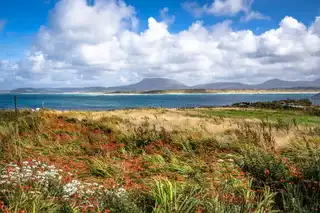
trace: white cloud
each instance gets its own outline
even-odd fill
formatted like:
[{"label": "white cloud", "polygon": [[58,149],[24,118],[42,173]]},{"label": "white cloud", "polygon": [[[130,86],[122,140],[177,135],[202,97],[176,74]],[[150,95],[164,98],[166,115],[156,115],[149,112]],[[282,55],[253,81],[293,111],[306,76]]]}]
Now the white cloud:
[{"label": "white cloud", "polygon": [[242,81],[254,83],[272,77],[283,78],[287,80],[320,78],[320,17],[316,18],[312,26],[306,26],[292,17],[285,17],[280,23],[278,28],[269,30],[259,35],[254,34],[251,30],[232,30],[229,20],[207,27],[200,21],[193,23],[189,28],[177,33],[169,33],[168,24],[164,21],[160,22],[153,18],[148,18],[148,28],[142,32],[136,32],[138,21],[136,17],[134,8],[121,1],[114,1],[96,0],[96,5],[88,6],[85,0],[61,0],[56,6],[52,13],[48,27],[41,27],[34,45],[25,58],[17,62],[0,60],[0,79],[6,79],[1,87],[42,86],[86,86],[93,85],[112,86],[129,82],[134,82],[145,77],[163,77],[174,78],[190,85],[200,83],[223,80]]},{"label": "white cloud", "polygon": [[240,12],[242,11],[245,12],[249,11],[250,8],[252,3],[252,0],[214,0],[211,6],[207,7],[208,13],[211,13],[217,15],[235,15]]},{"label": "white cloud", "polygon": [[249,12],[252,4],[254,0],[212,0],[211,4],[200,5],[196,2],[195,1],[191,2],[186,2],[182,4],[183,7],[194,15],[198,17],[204,14],[214,15],[219,16],[233,16],[239,13],[240,12]]},{"label": "white cloud", "polygon": [[211,4],[200,5],[196,2],[195,1],[191,2],[183,2],[182,7],[196,17],[199,17],[205,14],[207,15],[224,16],[234,16],[240,13],[244,13],[244,17],[241,17],[241,21],[250,21],[255,19],[260,20],[269,20],[270,18],[257,11],[252,11],[252,5],[254,1],[255,0],[212,0]]},{"label": "white cloud", "polygon": [[175,16],[171,15],[169,15],[169,8],[166,7],[160,10],[160,16],[163,21],[168,24],[170,24],[174,23],[175,19]]},{"label": "white cloud", "polygon": [[270,17],[266,16],[259,12],[255,11],[251,11],[247,13],[246,12],[245,17],[244,15],[241,19],[241,21],[249,22],[247,21],[256,20],[270,20]]}]

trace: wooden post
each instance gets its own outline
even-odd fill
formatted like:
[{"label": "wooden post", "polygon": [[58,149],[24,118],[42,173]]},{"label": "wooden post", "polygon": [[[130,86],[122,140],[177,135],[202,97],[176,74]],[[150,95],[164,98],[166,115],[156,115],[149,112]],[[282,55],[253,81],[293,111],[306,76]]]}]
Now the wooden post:
[{"label": "wooden post", "polygon": [[15,110],[16,114],[18,112],[17,105],[17,96],[14,96],[14,100]]}]

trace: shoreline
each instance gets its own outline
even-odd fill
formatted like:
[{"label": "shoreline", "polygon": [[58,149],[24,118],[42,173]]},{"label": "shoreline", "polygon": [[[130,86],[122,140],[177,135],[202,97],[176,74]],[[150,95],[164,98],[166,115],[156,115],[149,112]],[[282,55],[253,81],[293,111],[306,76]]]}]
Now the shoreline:
[{"label": "shoreline", "polygon": [[320,93],[320,91],[295,91],[297,90],[289,91],[291,90],[285,91],[277,91],[259,90],[253,91],[255,90],[247,90],[243,91],[243,90],[236,91],[234,90],[226,91],[216,90],[218,91],[200,92],[172,92],[152,93],[136,92],[128,93],[124,92],[118,93],[107,93],[99,92],[95,93],[89,92],[77,92],[55,93],[0,93],[0,95],[20,95],[18,94],[25,95],[88,95],[105,96],[112,95],[110,96],[125,95],[208,95],[212,94],[221,95],[237,95],[235,94],[244,95],[250,95],[267,94],[271,94],[269,95],[276,94],[316,94]]}]

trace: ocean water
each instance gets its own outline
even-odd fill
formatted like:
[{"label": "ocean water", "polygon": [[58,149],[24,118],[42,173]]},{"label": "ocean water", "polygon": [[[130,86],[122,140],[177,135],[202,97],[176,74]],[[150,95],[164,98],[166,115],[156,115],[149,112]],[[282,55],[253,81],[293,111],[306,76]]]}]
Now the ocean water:
[{"label": "ocean water", "polygon": [[[35,108],[44,106],[46,108],[64,110],[108,110],[130,108],[165,107],[166,108],[192,107],[207,106],[219,106],[230,105],[236,102],[243,102],[272,101],[276,100],[309,98],[314,94],[149,94],[129,95],[123,94],[101,95],[75,94],[16,94],[17,98],[18,108]],[[0,94],[0,109],[10,109],[14,108],[14,94]]]}]

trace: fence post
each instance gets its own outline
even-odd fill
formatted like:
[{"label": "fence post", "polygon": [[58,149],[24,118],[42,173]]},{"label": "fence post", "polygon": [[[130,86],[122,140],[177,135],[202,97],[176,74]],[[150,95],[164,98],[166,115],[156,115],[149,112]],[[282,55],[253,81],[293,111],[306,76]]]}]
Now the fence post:
[{"label": "fence post", "polygon": [[15,110],[16,114],[18,112],[17,105],[17,96],[14,96],[14,100]]}]

